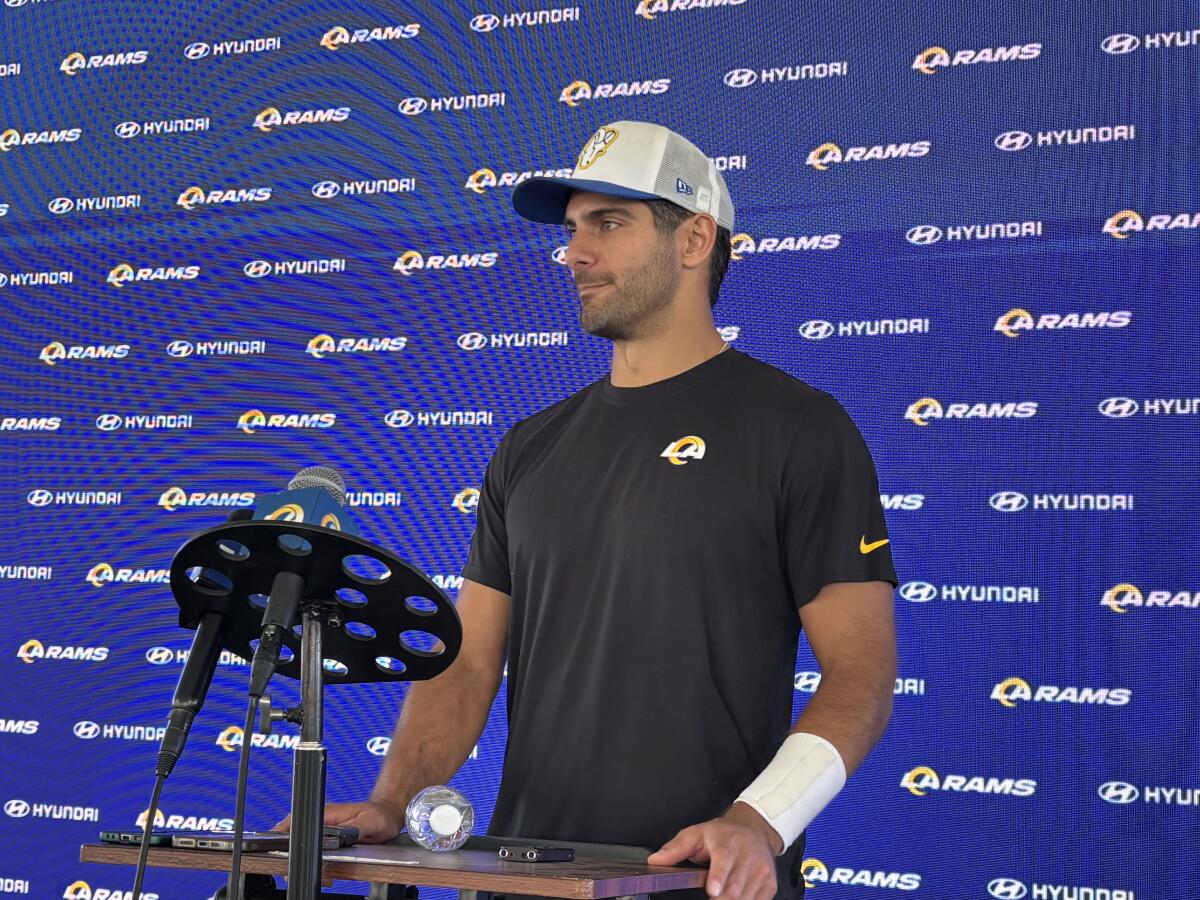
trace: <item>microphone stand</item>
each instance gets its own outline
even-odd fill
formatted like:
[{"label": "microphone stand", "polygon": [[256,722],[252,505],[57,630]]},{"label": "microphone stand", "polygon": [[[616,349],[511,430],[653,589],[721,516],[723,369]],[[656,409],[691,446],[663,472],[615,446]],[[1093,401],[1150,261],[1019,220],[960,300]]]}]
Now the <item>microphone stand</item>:
[{"label": "microphone stand", "polygon": [[[321,896],[321,859],[327,761],[327,750],[323,743],[323,689],[326,682],[348,683],[427,680],[447,669],[461,648],[462,626],[452,602],[424,574],[381,547],[347,533],[303,523],[274,520],[255,520],[213,527],[190,540],[176,553],[171,566],[171,585],[180,609],[180,625],[196,628],[206,613],[216,609],[230,617],[222,645],[246,659],[252,658],[251,642],[261,638],[263,613],[249,598],[283,588],[302,615],[299,644],[289,621],[282,624],[281,643],[293,651],[293,658],[274,667],[280,674],[301,679],[301,703],[298,710],[270,711],[266,719],[300,719],[302,737],[294,753],[292,788],[292,825],[288,865],[287,900],[315,900]],[[366,557],[387,574],[373,578],[355,572],[349,557]],[[422,631],[439,641],[432,649],[419,649],[405,642],[403,632]],[[351,602],[338,592],[356,590],[367,602]],[[251,691],[266,688],[260,678]],[[412,599],[422,598],[429,603],[415,606]]]}]

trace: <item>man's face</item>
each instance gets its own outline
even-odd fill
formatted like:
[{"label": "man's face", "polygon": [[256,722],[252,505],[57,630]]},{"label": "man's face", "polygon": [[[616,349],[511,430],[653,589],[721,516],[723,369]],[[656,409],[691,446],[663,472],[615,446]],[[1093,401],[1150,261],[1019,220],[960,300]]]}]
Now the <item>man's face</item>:
[{"label": "man's face", "polygon": [[566,211],[565,223],[570,239],[565,257],[579,292],[581,327],[589,333],[613,340],[628,340],[642,333],[648,319],[670,305],[677,291],[680,275],[675,244],[672,235],[662,235],[655,226],[650,209],[644,202],[579,191],[571,195]]}]

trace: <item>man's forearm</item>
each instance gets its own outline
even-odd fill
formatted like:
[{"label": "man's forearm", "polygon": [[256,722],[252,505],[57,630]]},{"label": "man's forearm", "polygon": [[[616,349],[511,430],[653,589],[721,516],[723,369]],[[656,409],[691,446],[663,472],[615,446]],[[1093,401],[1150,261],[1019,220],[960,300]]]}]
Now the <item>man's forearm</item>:
[{"label": "man's forearm", "polygon": [[419,790],[430,785],[447,783],[464,763],[483,731],[499,682],[494,678],[459,665],[453,665],[445,672],[430,681],[414,683],[408,693],[388,751],[370,799],[391,807],[401,819],[408,803]]},{"label": "man's forearm", "polygon": [[791,730],[816,734],[832,743],[842,756],[847,776],[857,769],[883,734],[889,720],[892,708],[894,676],[883,682],[883,676],[875,674],[869,680],[861,673],[853,670],[841,671],[835,670],[823,675],[816,691]]}]

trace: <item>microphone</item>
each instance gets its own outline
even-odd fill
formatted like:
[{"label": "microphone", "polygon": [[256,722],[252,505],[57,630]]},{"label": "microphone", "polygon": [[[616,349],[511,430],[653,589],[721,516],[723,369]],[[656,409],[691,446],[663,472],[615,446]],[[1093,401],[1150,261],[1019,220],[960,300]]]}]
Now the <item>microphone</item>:
[{"label": "microphone", "polygon": [[[162,739],[155,773],[164,778],[168,777],[182,753],[195,717],[203,704],[215,670],[230,621],[229,616],[211,609],[202,616],[196,629],[191,648],[173,696],[166,730]],[[230,514],[229,522],[251,519],[252,510],[242,509]],[[198,584],[215,589],[221,587],[202,573],[196,579]]]},{"label": "microphone", "polygon": [[253,519],[298,522],[316,525],[358,535],[357,525],[345,513],[346,495],[345,482],[336,470],[323,466],[313,466],[301,470],[288,484],[287,490],[279,493],[258,496]]},{"label": "microphone", "polygon": [[[287,491],[259,498],[254,514],[255,519],[309,523],[354,535],[358,534],[357,526],[344,510],[346,499],[345,483],[340,474],[330,467],[314,466],[302,470],[289,482]],[[274,578],[263,617],[260,639],[252,661],[249,693],[251,697],[261,697],[277,667],[284,634],[293,627],[305,581],[300,575],[290,572],[279,572]],[[295,552],[303,552],[307,543],[300,535],[282,535],[280,545]]]}]

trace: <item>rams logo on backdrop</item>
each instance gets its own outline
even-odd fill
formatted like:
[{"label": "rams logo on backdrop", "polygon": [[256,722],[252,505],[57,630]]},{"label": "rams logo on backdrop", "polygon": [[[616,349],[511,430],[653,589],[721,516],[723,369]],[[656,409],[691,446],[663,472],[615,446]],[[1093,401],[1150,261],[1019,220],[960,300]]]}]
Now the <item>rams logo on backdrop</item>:
[{"label": "rams logo on backdrop", "polygon": [[103,647],[70,646],[54,645],[44,645],[39,639],[31,639],[24,642],[17,651],[17,657],[27,664],[31,664],[40,659],[53,660],[71,660],[104,661],[108,658],[109,648]]},{"label": "rams logo on backdrop", "polygon": [[588,168],[611,148],[621,133],[616,129],[602,127],[594,133],[577,157],[576,170],[584,170]]},{"label": "rams logo on backdrop", "polygon": [[806,164],[819,171],[826,171],[832,164],[903,158],[915,158],[927,155],[931,147],[931,141],[917,141],[895,144],[864,146],[853,146],[844,151],[835,143],[829,142],[821,144],[808,154]]},{"label": "rams logo on backdrop", "polygon": [[119,264],[111,270],[106,279],[107,282],[118,288],[132,282],[193,280],[199,277],[200,269],[199,265],[183,266],[172,266],[152,268],[144,267],[136,270],[128,264]]},{"label": "rams logo on backdrop", "polygon": [[1124,614],[1130,607],[1147,608],[1175,608],[1200,609],[1200,591],[1176,590],[1155,590],[1144,592],[1132,583],[1120,583],[1107,590],[1102,597],[1101,604],[1115,613]]},{"label": "rams logo on backdrop", "polygon": [[1021,402],[1001,402],[951,403],[944,406],[935,398],[927,397],[919,399],[909,406],[905,413],[904,417],[919,426],[928,426],[931,419],[959,419],[982,418],[990,419],[1011,418],[1023,419],[1037,415],[1038,403],[1033,401]]},{"label": "rams logo on backdrop", "polygon": [[939,46],[931,46],[917,55],[912,64],[913,69],[927,75],[933,75],[941,68],[982,63],[993,63],[1036,59],[1041,53],[1042,43],[1031,43],[1023,45],[951,51]]},{"label": "rams logo on backdrop", "polygon": [[469,190],[482,194],[486,188],[495,187],[497,184],[497,176],[495,171],[489,168],[484,167],[477,170],[468,177],[465,187]]},{"label": "rams logo on backdrop", "polygon": [[182,507],[204,507],[213,506],[222,507],[226,506],[243,507],[253,506],[255,494],[251,492],[223,493],[211,492],[194,492],[189,494],[179,487],[175,486],[165,491],[160,497],[157,505],[168,511],[173,511]]},{"label": "rams logo on backdrop", "polygon": [[372,41],[409,39],[417,36],[420,31],[420,26],[417,22],[406,25],[379,27],[368,29],[358,29],[352,32],[341,26],[337,26],[329,30],[320,41],[320,46],[335,51],[342,45],[355,43],[362,43]]},{"label": "rams logo on backdrop", "polygon": [[483,194],[486,189],[498,187],[512,187],[532,177],[557,177],[561,178],[570,177],[573,170],[569,168],[534,170],[518,172],[498,172],[488,167],[482,167],[474,171],[467,179],[464,188],[478,194]]},{"label": "rams logo on backdrop", "polygon": [[703,458],[705,454],[705,443],[703,439],[693,435],[689,435],[676,440],[669,444],[659,456],[668,459],[671,464],[679,466],[685,465],[691,460],[698,460]]},{"label": "rams logo on backdrop", "polygon": [[407,346],[407,336],[360,338],[344,338],[337,340],[327,334],[320,334],[310,339],[305,352],[320,360],[327,354],[340,353],[375,352],[399,352]]},{"label": "rams logo on backdrop", "polygon": [[351,116],[352,111],[350,107],[298,110],[289,111],[285,113],[274,107],[270,107],[261,111],[254,120],[253,126],[267,134],[279,127],[308,124],[320,124],[333,122],[342,123]]},{"label": "rams logo on backdrop", "polygon": [[88,359],[122,359],[128,356],[130,349],[130,345],[96,345],[67,347],[60,342],[54,341],[43,348],[39,355],[39,359],[52,367],[58,362],[67,359],[71,360]]},{"label": "rams logo on backdrop", "polygon": [[634,96],[665,94],[670,88],[671,82],[669,78],[658,79],[630,82],[602,83],[593,88],[588,82],[580,80],[573,81],[560,92],[559,101],[576,108],[582,100],[603,99]]},{"label": "rams logo on backdrop", "polygon": [[991,698],[1007,708],[1015,708],[1019,701],[1032,702],[1070,703],[1084,705],[1099,705],[1124,706],[1132,701],[1132,691],[1128,688],[1093,688],[1068,686],[1040,685],[1035,689],[1025,680],[1019,677],[1010,677],[997,684],[992,690]]},{"label": "rams logo on backdrop", "polygon": [[718,6],[737,6],[743,4],[747,0],[723,0],[723,2],[713,2],[713,0],[638,0],[635,10],[635,14],[647,20],[652,21],[661,13],[712,8]]},{"label": "rams logo on backdrop", "polygon": [[115,66],[142,65],[148,60],[148,51],[142,50],[122,53],[117,53],[87,57],[78,52],[71,53],[61,62],[59,67],[62,72],[72,76],[84,69],[90,69]]},{"label": "rams logo on backdrop", "polygon": [[[93,889],[87,882],[80,880],[72,883],[66,888],[62,896],[64,900],[134,900],[132,892],[120,889],[98,888]],[[159,900],[159,894],[142,892],[139,900]]]},{"label": "rams logo on backdrop", "polygon": [[93,567],[84,579],[94,586],[101,587],[107,584],[169,583],[169,569],[163,569],[127,568],[115,569],[107,563],[101,563]]},{"label": "rams logo on backdrop", "polygon": [[[223,831],[233,831],[233,819],[218,817],[208,817],[174,814],[167,815],[160,809],[155,811],[154,828],[159,828],[206,831],[210,830]],[[136,817],[135,824],[137,828],[144,828],[149,810],[144,810]]]},{"label": "rams logo on backdrop", "polygon": [[[286,735],[275,733],[268,735],[254,732],[251,736],[251,748],[264,748],[294,750],[300,739],[300,735]],[[244,741],[244,731],[242,727],[234,725],[226,728],[217,736],[215,744],[227,752],[235,752],[240,749]]]},{"label": "rams logo on backdrop", "polygon": [[241,414],[236,427],[248,434],[254,434],[256,429],[269,428],[317,428],[324,429],[333,427],[336,423],[336,413],[292,414],[274,414],[268,415],[256,408]]},{"label": "rams logo on backdrop", "polygon": [[475,512],[478,506],[480,495],[480,489],[473,487],[469,487],[460,491],[453,499],[453,506],[461,512],[465,514]]},{"label": "rams logo on backdrop", "polygon": [[743,259],[743,255],[754,252],[755,248],[753,238],[748,234],[744,233],[740,233],[731,237],[731,259],[735,261]]},{"label": "rams logo on backdrop", "polygon": [[811,889],[820,884],[829,884],[862,886],[909,891],[918,890],[921,885],[921,876],[917,873],[906,873],[837,867],[830,870],[824,862],[815,858],[807,858],[801,863],[800,870],[806,889]]},{"label": "rams logo on backdrop", "polygon": [[14,129],[3,130],[0,134],[0,152],[8,152],[18,146],[45,143],[74,142],[80,139],[82,131],[78,128],[53,131],[31,132],[22,133]]},{"label": "rams logo on backdrop", "polygon": [[1073,313],[1061,314],[1047,313],[1036,316],[1023,308],[1014,308],[998,318],[993,330],[1001,333],[1010,338],[1018,338],[1021,331],[1096,328],[1122,328],[1130,324],[1132,317],[1132,311],[1104,311],[1093,313]]},{"label": "rams logo on backdrop", "polygon": [[951,774],[942,777],[932,768],[925,766],[919,766],[904,774],[899,785],[917,797],[925,796],[930,791],[941,791],[1025,797],[1033,796],[1036,791],[1037,783],[1031,779],[1000,778]]},{"label": "rams logo on backdrop", "polygon": [[735,261],[743,259],[745,255],[767,253],[814,250],[832,250],[840,247],[841,235],[836,233],[817,235],[789,235],[782,237],[766,237],[756,240],[748,234],[740,233],[731,236],[731,260]]},{"label": "rams logo on backdrop", "polygon": [[945,414],[942,405],[936,398],[922,398],[910,405],[904,417],[920,426],[927,426],[930,418],[941,418]]},{"label": "rams logo on backdrop", "polygon": [[1127,209],[1115,213],[1106,220],[1102,230],[1114,238],[1123,240],[1128,238],[1132,232],[1142,232],[1200,228],[1200,212],[1188,212],[1155,214],[1145,218],[1136,211]]},{"label": "rams logo on backdrop", "polygon": [[236,203],[264,202],[272,198],[272,187],[262,187],[250,189],[213,190],[206,192],[198,186],[191,186],[182,192],[176,201],[177,205],[187,210],[193,209],[199,205],[231,204]]},{"label": "rams logo on backdrop", "polygon": [[399,256],[393,266],[393,271],[397,271],[406,276],[410,276],[417,270],[441,270],[482,267],[489,268],[495,265],[498,257],[497,252],[475,253],[438,254],[426,256],[415,250],[409,250]]}]

